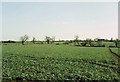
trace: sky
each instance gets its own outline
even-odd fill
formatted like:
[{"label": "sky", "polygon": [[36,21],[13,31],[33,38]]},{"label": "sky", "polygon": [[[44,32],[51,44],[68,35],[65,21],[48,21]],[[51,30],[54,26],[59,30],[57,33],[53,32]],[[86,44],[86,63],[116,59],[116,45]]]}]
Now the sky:
[{"label": "sky", "polygon": [[45,36],[55,36],[56,38],[56,40],[60,40],[65,39],[63,40],[70,39],[74,39],[74,36],[77,35],[79,36],[79,39],[94,38],[109,38],[107,39],[113,38],[117,38],[118,36],[118,3],[114,2],[3,2],[2,5],[2,40],[19,40],[21,36],[22,36],[26,34],[30,37],[30,41],[34,36],[37,40],[44,40]]},{"label": "sky", "polygon": [[0,0],[3,2],[119,2],[119,0]]}]

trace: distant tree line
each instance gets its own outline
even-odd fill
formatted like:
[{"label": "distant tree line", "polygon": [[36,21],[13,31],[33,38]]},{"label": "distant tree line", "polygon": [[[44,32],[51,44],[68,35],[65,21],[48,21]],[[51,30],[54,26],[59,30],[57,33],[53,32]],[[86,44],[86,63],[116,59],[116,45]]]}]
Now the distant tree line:
[{"label": "distant tree line", "polygon": [[7,41],[2,41],[2,43],[16,43],[16,41],[9,40]]},{"label": "distant tree line", "polygon": [[[39,43],[44,44],[42,43],[49,44],[53,44],[55,42],[63,42],[63,44],[68,45],[68,44],[72,44],[76,46],[83,46],[98,47],[104,47],[106,46],[102,43],[105,42],[114,42],[115,46],[115,47],[119,47],[120,45],[120,40],[119,39],[113,40],[113,38],[109,39],[111,40],[106,39],[102,39],[96,38],[93,40],[89,38],[88,38],[85,40],[80,40],[78,35],[75,35],[74,39],[72,40],[61,40],[55,41],[55,36],[45,36],[44,41],[35,40],[37,39],[34,37],[33,38],[31,41],[27,41],[29,40],[29,36],[27,35],[23,35],[25,36],[21,36],[20,39],[21,44],[24,45],[27,43],[25,42],[32,42],[34,44]],[[7,41],[2,41],[2,43],[18,43],[15,41],[9,40]],[[59,43],[58,43],[55,45],[59,45]]]}]

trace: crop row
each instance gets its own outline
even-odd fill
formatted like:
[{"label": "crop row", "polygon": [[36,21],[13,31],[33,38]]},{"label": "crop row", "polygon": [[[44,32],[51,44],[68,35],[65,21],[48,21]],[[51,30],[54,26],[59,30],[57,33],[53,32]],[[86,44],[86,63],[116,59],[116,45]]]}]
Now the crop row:
[{"label": "crop row", "polygon": [[[116,66],[116,62],[115,64],[114,61],[97,61],[85,59],[77,58],[61,58],[45,57],[38,57],[26,55],[22,55],[16,56],[18,55],[10,54],[12,55],[7,55],[6,58],[3,58],[3,79],[6,78],[13,79],[13,80],[19,77],[24,79],[33,80],[107,80],[111,81],[118,80],[118,77],[109,66],[110,65],[115,66]],[[96,65],[95,62],[101,64],[109,65],[108,66],[108,67],[105,67],[100,65]],[[94,62],[95,63],[90,63],[90,62]]]}]

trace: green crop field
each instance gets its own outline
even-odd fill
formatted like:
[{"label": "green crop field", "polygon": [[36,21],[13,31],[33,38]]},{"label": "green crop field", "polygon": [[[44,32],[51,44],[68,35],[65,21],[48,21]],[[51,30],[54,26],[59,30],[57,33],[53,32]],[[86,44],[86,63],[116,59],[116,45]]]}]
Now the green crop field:
[{"label": "green crop field", "polygon": [[119,78],[117,74],[117,73],[114,72],[112,68],[116,68],[117,66],[117,62],[112,59],[112,55],[110,55],[108,48],[104,47],[82,47],[66,45],[45,44],[35,44],[27,45],[13,44],[11,45],[3,45],[2,48],[2,58],[3,56],[2,63],[2,71],[3,79],[9,79],[13,80],[17,78],[21,78],[31,80],[85,80],[83,81],[96,80],[103,81],[105,80],[109,82],[113,82],[118,80]]},{"label": "green crop field", "polygon": [[103,42],[103,43],[106,47],[111,46],[115,46],[115,43],[113,42]]},{"label": "green crop field", "polygon": [[111,48],[112,51],[117,54],[120,55],[120,48]]}]

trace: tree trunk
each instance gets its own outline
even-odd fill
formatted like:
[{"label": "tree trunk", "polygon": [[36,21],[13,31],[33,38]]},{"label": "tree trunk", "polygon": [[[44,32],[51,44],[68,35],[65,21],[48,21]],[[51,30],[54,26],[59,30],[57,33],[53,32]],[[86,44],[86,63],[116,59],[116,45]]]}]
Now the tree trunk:
[{"label": "tree trunk", "polygon": [[22,41],[22,45],[24,45],[24,41]]}]

